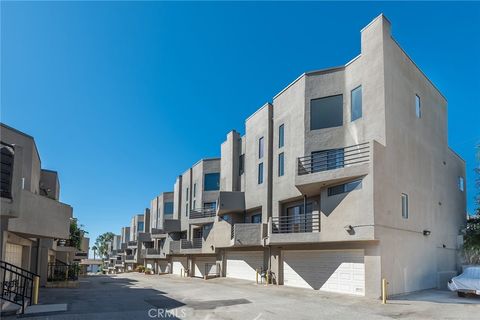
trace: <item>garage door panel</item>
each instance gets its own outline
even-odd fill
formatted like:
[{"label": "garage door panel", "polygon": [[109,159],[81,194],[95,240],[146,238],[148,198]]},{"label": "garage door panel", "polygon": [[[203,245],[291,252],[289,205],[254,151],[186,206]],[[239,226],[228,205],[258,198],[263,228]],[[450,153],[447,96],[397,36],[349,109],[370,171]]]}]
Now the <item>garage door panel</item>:
[{"label": "garage door panel", "polygon": [[227,252],[226,277],[247,280],[255,281],[256,277],[256,270],[259,268],[263,268],[264,264],[264,255],[263,251],[234,251],[230,252]]},{"label": "garage door panel", "polygon": [[[211,272],[216,272],[216,257],[196,257],[194,261],[194,276],[197,277],[203,277],[207,274],[207,275],[213,273]],[[210,266],[208,270],[206,269],[208,264]]]},{"label": "garage door panel", "polygon": [[181,275],[183,271],[187,269],[187,258],[172,258],[172,273],[176,275]]},{"label": "garage door panel", "polygon": [[363,261],[364,257],[363,250],[329,251],[313,250],[315,251],[283,251],[284,285],[305,288],[311,288],[317,290],[337,292],[364,295],[364,284],[365,274]]}]

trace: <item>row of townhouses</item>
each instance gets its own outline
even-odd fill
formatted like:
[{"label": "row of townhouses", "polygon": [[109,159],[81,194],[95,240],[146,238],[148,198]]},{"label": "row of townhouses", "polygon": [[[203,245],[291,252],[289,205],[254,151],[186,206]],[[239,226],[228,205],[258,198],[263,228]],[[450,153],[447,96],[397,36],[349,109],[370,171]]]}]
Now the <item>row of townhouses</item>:
[{"label": "row of townhouses", "polygon": [[140,264],[157,274],[170,273],[181,276],[202,277],[218,276],[256,281],[257,272],[269,275],[269,281],[280,285],[376,297],[380,297],[382,277],[389,281],[389,294],[398,294],[430,288],[445,287],[448,279],[457,274],[459,264],[457,255],[466,218],[465,163],[447,144],[447,100],[391,36],[391,23],[381,14],[361,31],[361,53],[343,66],[304,73],[245,120],[244,134],[230,131],[220,147],[220,158],[202,159],[177,177],[172,188],[156,196],[143,214],[135,216],[113,241],[109,267],[118,271],[134,270]]},{"label": "row of townhouses", "polygon": [[[88,256],[89,239],[83,236],[80,249],[70,243],[70,226],[73,210],[70,205],[60,202],[60,185],[57,172],[42,168],[40,156],[33,137],[2,123],[0,127],[1,157],[1,197],[0,250],[2,290],[2,299],[9,299],[9,293],[4,291],[7,283],[14,274],[24,275],[34,274],[40,276],[40,285],[45,285],[49,279],[53,278],[59,266],[68,266]],[[12,286],[16,283],[22,283],[22,279],[9,282]],[[14,290],[10,286],[8,291]]]}]

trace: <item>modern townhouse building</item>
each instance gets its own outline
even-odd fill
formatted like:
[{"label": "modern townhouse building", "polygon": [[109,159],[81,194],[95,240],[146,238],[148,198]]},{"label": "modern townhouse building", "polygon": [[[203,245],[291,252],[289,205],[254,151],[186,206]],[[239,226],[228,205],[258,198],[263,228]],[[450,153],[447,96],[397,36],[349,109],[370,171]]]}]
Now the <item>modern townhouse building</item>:
[{"label": "modern townhouse building", "polygon": [[150,209],[146,208],[143,214],[138,214],[132,217],[131,222],[130,229],[130,238],[127,244],[125,258],[124,262],[126,270],[134,270],[137,265],[144,265],[142,251],[145,247],[145,243],[149,243],[151,241],[150,234],[145,230],[149,230],[150,220]]},{"label": "modern townhouse building", "polygon": [[[72,207],[59,201],[60,197],[60,185],[57,172],[42,168],[40,156],[33,137],[2,123],[0,127],[1,153],[1,195],[0,254],[1,260],[39,275],[41,286],[47,282],[48,264],[53,263],[59,259],[66,259],[70,252],[65,240],[69,238],[70,221],[72,217]],[[61,261],[65,264],[69,261]],[[72,255],[76,250],[72,250]]]},{"label": "modern townhouse building", "polygon": [[202,277],[212,274],[255,281],[257,270],[265,270],[275,284],[374,297],[380,297],[382,277],[389,281],[388,294],[399,294],[431,288],[442,288],[459,269],[457,258],[458,245],[466,219],[465,162],[447,146],[447,102],[445,98],[391,36],[391,23],[381,14],[361,31],[361,48],[359,56],[342,66],[304,73],[246,120],[244,136],[232,130],[221,147],[221,158],[202,160],[178,177],[174,185],[172,220],[178,225],[168,230],[164,213],[159,209],[172,200],[171,192],[163,194],[152,201],[151,243],[162,264],[161,271]]}]

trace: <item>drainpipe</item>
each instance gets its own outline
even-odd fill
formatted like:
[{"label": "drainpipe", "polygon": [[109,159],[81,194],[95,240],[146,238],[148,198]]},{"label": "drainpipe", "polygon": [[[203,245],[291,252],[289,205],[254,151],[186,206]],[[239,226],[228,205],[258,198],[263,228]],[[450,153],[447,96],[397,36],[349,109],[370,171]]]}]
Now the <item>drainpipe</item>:
[{"label": "drainpipe", "polygon": [[[40,253],[40,238],[37,238],[36,240],[37,244],[36,257],[36,264],[35,269],[37,274],[40,274],[40,270],[39,269],[41,256]],[[48,253],[47,255],[47,264],[48,262]]]}]

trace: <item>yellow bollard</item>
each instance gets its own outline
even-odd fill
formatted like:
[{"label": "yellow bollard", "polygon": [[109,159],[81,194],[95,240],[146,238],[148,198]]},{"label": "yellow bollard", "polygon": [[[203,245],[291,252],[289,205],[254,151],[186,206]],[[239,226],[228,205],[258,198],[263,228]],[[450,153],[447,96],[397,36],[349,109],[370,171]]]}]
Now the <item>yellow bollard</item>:
[{"label": "yellow bollard", "polygon": [[387,287],[388,283],[386,279],[384,277],[382,280],[382,304],[386,304],[387,302]]},{"label": "yellow bollard", "polygon": [[38,304],[39,290],[39,276],[34,276],[33,283],[33,304]]}]

